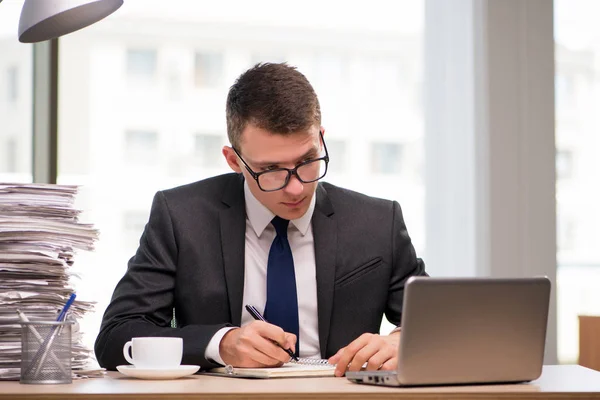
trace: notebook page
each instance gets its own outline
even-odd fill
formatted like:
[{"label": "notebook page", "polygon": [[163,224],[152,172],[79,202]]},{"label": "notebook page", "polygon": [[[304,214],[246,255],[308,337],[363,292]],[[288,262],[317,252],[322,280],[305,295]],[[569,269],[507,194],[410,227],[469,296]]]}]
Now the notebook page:
[{"label": "notebook page", "polygon": [[264,378],[291,377],[319,377],[334,376],[335,366],[327,363],[327,360],[313,359],[301,359],[297,362],[288,362],[279,367],[255,368],[242,368],[229,366],[211,369],[209,373],[217,373],[233,377]]},{"label": "notebook page", "polygon": [[328,360],[326,359],[310,358],[304,358],[300,357],[297,361],[292,360],[288,363],[292,364],[313,365],[319,365],[330,366],[333,364],[329,364]]}]

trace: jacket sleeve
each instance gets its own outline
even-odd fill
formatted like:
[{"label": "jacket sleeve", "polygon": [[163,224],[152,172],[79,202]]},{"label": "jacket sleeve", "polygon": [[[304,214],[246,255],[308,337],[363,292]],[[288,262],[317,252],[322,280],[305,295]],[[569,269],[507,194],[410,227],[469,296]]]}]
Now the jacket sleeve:
[{"label": "jacket sleeve", "polygon": [[129,261],[126,273],[116,286],[111,301],[104,314],[99,334],[95,343],[95,354],[100,365],[108,369],[115,369],[117,365],[126,364],[122,350],[125,343],[133,338],[146,336],[181,337],[184,345],[182,364],[200,365],[203,369],[219,366],[204,357],[205,349],[213,335],[220,329],[229,324],[209,325],[190,325],[178,328],[170,327],[173,314],[178,254],[178,246],[171,217],[164,194],[158,191],[153,200],[149,220],[141,237],[139,247],[135,255]]},{"label": "jacket sleeve", "polygon": [[401,318],[403,305],[404,287],[409,277],[414,276],[428,276],[425,270],[424,262],[416,256],[415,250],[410,238],[403,218],[401,208],[397,201],[393,201],[392,230],[392,262],[393,266],[392,273],[389,285],[388,300],[386,308],[386,318],[392,323],[397,326],[401,326]]}]

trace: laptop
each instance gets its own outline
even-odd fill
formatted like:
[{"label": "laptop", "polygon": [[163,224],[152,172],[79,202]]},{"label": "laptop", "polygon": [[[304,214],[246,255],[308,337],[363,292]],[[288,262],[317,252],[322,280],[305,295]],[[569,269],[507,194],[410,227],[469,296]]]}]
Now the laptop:
[{"label": "laptop", "polygon": [[526,382],[537,379],[541,374],[543,362],[551,285],[547,277],[521,278],[446,278],[410,277],[405,288],[397,371],[347,371],[346,377],[356,383],[390,386],[411,386]]}]

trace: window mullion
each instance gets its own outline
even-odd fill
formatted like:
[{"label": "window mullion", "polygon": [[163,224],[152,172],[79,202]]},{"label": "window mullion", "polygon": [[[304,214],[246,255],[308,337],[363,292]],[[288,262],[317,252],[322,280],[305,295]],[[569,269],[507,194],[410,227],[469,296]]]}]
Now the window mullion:
[{"label": "window mullion", "polygon": [[32,160],[33,182],[40,183],[57,183],[57,126],[58,104],[58,39],[53,39],[49,41],[33,44],[33,156]]}]

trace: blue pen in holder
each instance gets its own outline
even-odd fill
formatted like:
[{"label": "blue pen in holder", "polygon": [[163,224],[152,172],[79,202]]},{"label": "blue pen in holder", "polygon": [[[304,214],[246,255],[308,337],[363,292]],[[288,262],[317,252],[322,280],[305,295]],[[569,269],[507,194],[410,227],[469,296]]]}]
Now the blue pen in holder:
[{"label": "blue pen in holder", "polygon": [[21,371],[20,382],[28,384],[57,384],[72,383],[71,366],[71,334],[73,321],[30,321],[21,323],[22,328],[21,343],[22,352],[21,357]]}]

